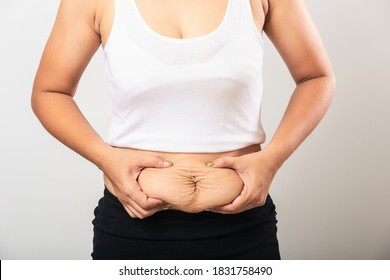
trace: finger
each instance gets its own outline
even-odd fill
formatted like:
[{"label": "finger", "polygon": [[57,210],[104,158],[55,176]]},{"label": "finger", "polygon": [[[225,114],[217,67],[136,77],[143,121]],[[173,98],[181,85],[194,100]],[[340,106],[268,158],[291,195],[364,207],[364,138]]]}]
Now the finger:
[{"label": "finger", "polygon": [[129,199],[127,203],[127,204],[131,206],[134,211],[135,212],[137,213],[137,217],[139,218],[143,218],[149,216],[153,213],[153,208],[151,208],[147,210],[145,209],[134,201],[130,199]]},{"label": "finger", "polygon": [[[167,208],[168,203],[162,200],[154,198],[148,197],[142,190],[138,182],[134,182],[134,187],[137,191],[132,193],[132,195],[129,202],[133,207],[139,214],[141,216],[146,217],[151,215],[166,208]],[[138,193],[139,197],[136,197]]]},{"label": "finger", "polygon": [[233,157],[222,157],[210,162],[209,161],[206,165],[209,167],[218,168],[229,168],[236,169],[236,165],[237,159]]},{"label": "finger", "polygon": [[140,186],[137,181],[133,181],[133,183],[129,183],[131,186],[124,189],[119,189],[118,186],[117,197],[121,203],[129,214],[132,217],[136,216],[137,218],[141,218],[145,216],[151,215],[148,211],[153,210],[153,208],[158,208],[163,206],[165,202],[159,199],[153,198],[148,197],[142,190]]},{"label": "finger", "polygon": [[[232,210],[229,209],[229,204],[227,204],[227,205],[215,207],[208,210],[209,211],[220,214],[234,214]],[[230,210],[225,210],[228,209]]]},{"label": "finger", "polygon": [[171,206],[164,202],[161,206],[155,208],[147,211],[145,212],[143,218],[149,217],[150,216],[156,213],[157,212],[170,209],[171,207]]},{"label": "finger", "polygon": [[245,184],[241,192],[232,202],[225,205],[218,206],[213,208],[208,211],[210,211],[218,213],[227,214],[231,214],[236,211],[236,208],[240,208],[243,203],[244,205],[245,200],[245,196],[247,191],[246,185]]},{"label": "finger", "polygon": [[211,209],[210,210],[210,211],[219,213],[224,214],[234,214],[240,212],[244,210],[246,205],[245,202],[246,201],[244,195],[240,195],[230,203],[225,205],[215,207]]},{"label": "finger", "polygon": [[122,203],[123,206],[128,214],[133,218],[138,218],[142,215],[137,211],[129,204],[125,202],[126,203]]},{"label": "finger", "polygon": [[170,167],[174,164],[173,163],[162,158],[154,156],[142,156],[140,159],[139,165],[143,167],[158,168],[165,168]]},{"label": "finger", "polygon": [[150,210],[154,208],[159,207],[164,204],[164,201],[155,198],[149,197],[142,191],[142,189],[137,181],[134,181],[133,186],[134,191],[131,194],[131,199],[139,206],[143,209],[146,210]]},{"label": "finger", "polygon": [[142,208],[131,200],[126,203],[126,207],[128,207],[130,211],[136,215],[136,218],[142,219],[147,217],[155,213],[157,210],[156,208],[152,210],[146,210]]},{"label": "finger", "polygon": [[[156,213],[157,212],[164,210],[167,210],[171,208],[171,206],[167,203],[165,202],[159,206],[149,210],[145,210],[141,208],[138,211],[138,218],[142,219],[150,216]],[[137,207],[136,205],[134,209]]]}]

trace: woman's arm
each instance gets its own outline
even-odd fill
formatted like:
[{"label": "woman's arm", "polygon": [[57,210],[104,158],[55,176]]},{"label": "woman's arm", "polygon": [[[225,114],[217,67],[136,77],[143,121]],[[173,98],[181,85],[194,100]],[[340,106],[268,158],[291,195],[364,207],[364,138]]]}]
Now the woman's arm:
[{"label": "woman's arm", "polygon": [[123,149],[114,148],[106,144],[91,126],[81,112],[73,99],[80,79],[86,67],[100,45],[101,41],[99,30],[99,23],[96,16],[99,1],[89,0],[62,0],[58,12],[51,34],[45,47],[35,79],[31,99],[32,109],[42,124],[54,137],[73,150],[93,163],[105,173],[111,180],[116,188],[116,194],[132,217],[145,217],[154,213],[164,206],[162,201],[149,198],[142,192],[137,182],[137,178],[143,167],[167,167],[162,159],[153,157],[142,157],[134,155]]},{"label": "woman's arm", "polygon": [[31,99],[32,109],[42,124],[50,133],[64,144],[100,167],[107,146],[89,124],[78,108],[73,98],[76,92],[77,86],[81,76],[100,44],[100,37],[95,29],[93,16],[96,8],[92,1],[63,0],[60,5],[54,26],[45,47],[35,79]]},{"label": "woman's arm", "polygon": [[321,120],[329,106],[335,90],[335,80],[332,68],[322,41],[307,11],[303,0],[269,0],[269,12],[264,26],[264,30],[280,54],[287,66],[296,84],[295,88],[283,117],[274,135],[268,145],[258,153],[236,158],[224,158],[218,159],[213,163],[215,167],[226,167],[235,169],[243,180],[245,185],[241,194],[230,204],[214,209],[215,212],[228,213],[236,213],[264,204],[273,178],[279,168],[313,130]]},{"label": "woman's arm", "polygon": [[266,149],[270,151],[279,162],[279,166],[290,156],[319,123],[327,110],[333,97],[335,89],[335,77],[327,54],[320,37],[304,5],[304,0],[271,0],[269,16],[264,29],[266,33],[280,54],[287,66],[296,84],[296,88],[293,93],[281,122]]}]

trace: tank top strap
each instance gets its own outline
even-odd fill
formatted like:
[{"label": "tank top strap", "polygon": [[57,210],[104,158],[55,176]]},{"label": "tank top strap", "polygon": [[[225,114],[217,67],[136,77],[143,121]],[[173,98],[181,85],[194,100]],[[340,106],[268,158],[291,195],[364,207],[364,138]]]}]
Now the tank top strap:
[{"label": "tank top strap", "polygon": [[[143,35],[144,27],[140,24],[139,15],[137,15],[135,0],[114,0],[114,16],[111,31],[105,48],[104,48],[106,55],[112,52],[111,49],[114,48],[117,50],[120,45],[126,45],[129,47],[134,47],[133,43],[137,41],[148,41],[147,38],[149,37]],[[149,45],[152,42],[148,42]]]},{"label": "tank top strap", "polygon": [[114,0],[115,10],[115,20],[120,21],[127,21],[130,17],[131,12],[130,9],[130,0]]},{"label": "tank top strap", "polygon": [[257,28],[253,16],[251,4],[251,0],[231,0],[229,15],[225,23],[227,32],[233,33],[236,32],[243,32],[248,34],[252,32],[260,43],[261,46],[263,46],[263,37]]},{"label": "tank top strap", "polygon": [[115,6],[115,14],[114,21],[119,22],[118,26],[124,28],[129,32],[133,31],[132,30],[141,28],[143,26],[140,26],[142,22],[140,22],[140,17],[142,18],[141,14],[140,14],[136,4],[134,0],[114,0]]},{"label": "tank top strap", "polygon": [[119,20],[123,22],[123,26],[129,27],[129,25],[133,26],[133,29],[135,24],[139,24],[139,22],[137,12],[138,12],[135,0],[114,0],[117,8],[116,10]]},{"label": "tank top strap", "polygon": [[258,29],[255,23],[252,10],[251,4],[251,0],[242,0],[238,1],[234,1],[239,3],[241,6],[243,17],[245,20],[245,21],[249,28],[253,29],[252,30],[258,38],[262,46],[263,44],[263,36]]}]

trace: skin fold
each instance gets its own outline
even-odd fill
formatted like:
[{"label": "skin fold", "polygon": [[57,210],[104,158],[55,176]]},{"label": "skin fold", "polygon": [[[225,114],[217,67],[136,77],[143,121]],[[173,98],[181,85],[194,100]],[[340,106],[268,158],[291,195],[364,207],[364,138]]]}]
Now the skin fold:
[{"label": "skin fold", "polygon": [[158,198],[168,203],[169,208],[181,210],[185,212],[200,212],[212,208],[230,203],[239,195],[243,187],[243,183],[241,179],[235,171],[230,169],[217,169],[210,167],[195,164],[191,166],[180,165],[180,162],[167,169],[147,168],[142,171],[139,177],[139,182],[143,191],[150,197]]}]

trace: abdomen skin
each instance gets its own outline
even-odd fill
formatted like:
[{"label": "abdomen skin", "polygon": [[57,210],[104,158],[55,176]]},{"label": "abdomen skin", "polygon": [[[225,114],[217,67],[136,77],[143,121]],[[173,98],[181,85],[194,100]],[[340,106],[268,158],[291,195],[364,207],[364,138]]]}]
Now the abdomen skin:
[{"label": "abdomen skin", "polygon": [[216,168],[208,167],[203,164],[192,166],[187,166],[177,163],[169,168],[145,168],[139,176],[138,181],[145,194],[151,197],[160,199],[169,203],[172,208],[186,212],[193,213],[200,212],[218,206],[224,205],[233,201],[240,193],[243,187],[243,183],[240,177],[234,170],[225,168]]}]

